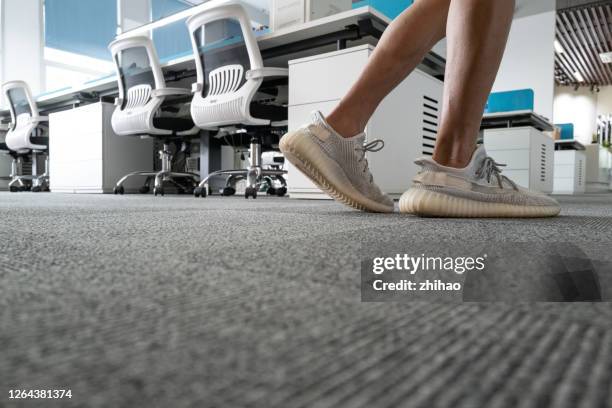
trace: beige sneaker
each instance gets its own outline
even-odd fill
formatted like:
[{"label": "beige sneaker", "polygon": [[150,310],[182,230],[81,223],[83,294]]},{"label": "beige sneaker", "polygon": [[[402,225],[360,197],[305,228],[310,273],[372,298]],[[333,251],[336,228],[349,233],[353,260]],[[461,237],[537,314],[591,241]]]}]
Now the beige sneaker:
[{"label": "beige sneaker", "polygon": [[534,217],[551,217],[559,214],[560,207],[557,201],[546,195],[518,187],[514,182],[501,174],[500,165],[487,155],[484,146],[480,146],[475,152],[468,166],[463,169],[458,169],[442,166],[429,158],[423,158],[415,161],[423,170],[414,178],[412,187],[402,195],[399,206],[402,213],[409,213],[422,216],[445,217],[513,217],[521,218]]},{"label": "beige sneaker", "polygon": [[374,182],[365,156],[367,152],[377,152],[385,146],[381,139],[366,143],[364,133],[350,138],[344,138],[339,135],[328,125],[320,112],[315,112],[311,123],[293,132],[290,132],[283,136],[280,142],[280,148],[286,159],[300,170],[330,196],[343,203],[357,209],[365,211],[385,213],[394,212],[394,201],[382,192]]}]

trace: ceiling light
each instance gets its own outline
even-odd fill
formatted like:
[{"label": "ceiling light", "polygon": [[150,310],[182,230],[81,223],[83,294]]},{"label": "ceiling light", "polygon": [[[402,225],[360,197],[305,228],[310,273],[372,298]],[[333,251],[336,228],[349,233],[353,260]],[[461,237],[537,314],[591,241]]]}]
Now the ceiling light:
[{"label": "ceiling light", "polygon": [[565,52],[563,47],[558,40],[555,40],[554,43],[554,47],[555,51],[559,54],[563,54]]},{"label": "ceiling light", "polygon": [[573,75],[574,75],[575,79],[579,82],[585,82],[584,78],[580,72],[576,71]]},{"label": "ceiling light", "polygon": [[605,53],[601,53],[599,54],[600,58],[603,63],[612,63],[612,52],[607,52]]}]

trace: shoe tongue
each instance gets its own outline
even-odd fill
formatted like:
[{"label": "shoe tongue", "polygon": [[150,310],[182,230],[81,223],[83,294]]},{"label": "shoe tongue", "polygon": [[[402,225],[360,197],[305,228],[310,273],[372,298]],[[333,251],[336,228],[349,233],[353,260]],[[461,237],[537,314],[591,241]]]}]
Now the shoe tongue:
[{"label": "shoe tongue", "polygon": [[487,154],[484,145],[480,145],[474,152],[472,156],[471,160],[466,169],[470,174],[472,176],[474,176],[487,156]]},{"label": "shoe tongue", "polygon": [[326,127],[329,127],[323,115],[320,111],[315,111],[311,113],[312,120],[311,118],[312,123]]},{"label": "shoe tongue", "polygon": [[470,165],[480,165],[482,162],[487,156],[487,154],[484,145],[480,145],[474,152],[472,156],[472,158],[470,162]]},{"label": "shoe tongue", "polygon": [[350,138],[345,139],[348,140],[349,140],[361,146],[365,144],[366,140],[366,136],[365,133],[360,133],[362,134],[359,134]]}]

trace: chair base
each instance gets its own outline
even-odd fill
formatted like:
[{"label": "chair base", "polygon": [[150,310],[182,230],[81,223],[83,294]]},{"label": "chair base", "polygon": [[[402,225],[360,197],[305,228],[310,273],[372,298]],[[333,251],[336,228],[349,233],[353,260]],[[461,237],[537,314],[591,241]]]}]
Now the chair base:
[{"label": "chair base", "polygon": [[[195,197],[205,197],[210,193],[208,181],[213,177],[222,176],[228,176],[226,182],[226,186],[223,191],[223,195],[231,195],[235,194],[235,183],[240,180],[246,180],[245,199],[251,197],[255,199],[260,189],[264,184],[268,185],[267,193],[279,196],[284,196],[287,191],[286,182],[283,176],[287,175],[287,171],[278,169],[262,169],[262,147],[260,139],[253,135],[249,149],[250,159],[250,166],[245,169],[227,170],[217,171],[212,173],[204,179],[194,191]],[[274,179],[280,182],[281,188],[275,188],[273,182]]]},{"label": "chair base", "polygon": [[[246,169],[226,170],[218,171],[212,173],[202,181],[194,191],[194,197],[205,197],[210,194],[209,180],[214,177],[227,176],[226,185],[223,191],[224,196],[235,195],[235,185],[237,181],[244,180],[248,181],[245,191],[245,198],[253,197],[257,199],[257,194],[264,185],[268,185],[267,194],[270,195],[284,196],[287,191],[286,182],[284,177],[288,172],[284,170],[268,169],[264,169],[258,167],[250,167]],[[281,187],[274,187],[273,180],[280,182]]]},{"label": "chair base", "polygon": [[[139,192],[146,195],[150,190],[151,179],[154,179],[154,185],[153,192],[155,196],[159,195],[163,196],[165,194],[164,183],[171,184],[175,187],[179,193],[189,193],[197,186],[200,176],[194,173],[182,172],[175,172],[171,171],[172,155],[167,142],[159,152],[162,165],[162,170],[158,172],[134,172],[127,175],[119,180],[113,190],[114,194],[124,194],[125,190],[123,185],[128,178],[137,177],[146,177],[145,184],[140,188]],[[177,179],[185,179],[190,180],[191,186],[186,186],[180,183]]]},{"label": "chair base", "polygon": [[[125,176],[119,180],[113,190],[114,194],[119,194],[123,195],[125,191],[123,184],[129,179],[135,177],[146,177],[145,184],[141,187],[139,191],[142,195],[150,192],[151,180],[154,180],[153,187],[153,191],[154,195],[165,195],[164,183],[170,184],[177,188],[178,193],[190,193],[198,183],[199,179],[199,175],[192,173],[187,173],[164,171],[163,170],[158,172],[134,172]],[[187,179],[191,181],[192,186],[186,186],[176,179]]]},{"label": "chair base", "polygon": [[38,175],[36,174],[37,170],[37,156],[38,152],[32,152],[32,167],[33,175],[22,175],[23,158],[19,156],[13,158],[11,180],[8,185],[9,191],[12,192],[28,191],[37,192],[49,192],[48,158],[45,154],[45,173]]}]

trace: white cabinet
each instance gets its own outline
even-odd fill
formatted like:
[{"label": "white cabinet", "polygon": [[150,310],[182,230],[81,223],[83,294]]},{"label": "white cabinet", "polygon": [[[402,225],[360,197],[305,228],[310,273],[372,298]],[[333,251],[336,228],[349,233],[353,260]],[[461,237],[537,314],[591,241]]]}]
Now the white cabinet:
[{"label": "white cabinet", "polygon": [[[414,160],[425,155],[432,155],[435,144],[439,117],[441,109],[442,82],[416,69],[412,74],[401,83],[381,104],[366,127],[367,140],[382,139],[385,143],[385,148],[379,152],[368,154],[368,160],[376,182],[382,189],[396,199],[410,187],[412,179],[418,170]],[[289,61],[289,130],[295,130],[309,121],[311,112],[319,110],[325,115],[332,110],[355,82],[365,66],[373,50],[372,45],[363,45],[340,51]],[[295,168],[288,163],[288,190],[291,198],[329,198]]]},{"label": "white cabinet", "polygon": [[507,165],[502,168],[504,174],[522,187],[545,193],[553,192],[554,150],[554,140],[533,127],[511,127],[513,128],[489,129],[484,130],[484,144],[487,152],[496,162]]},{"label": "white cabinet", "polygon": [[585,192],[586,180],[586,157],[584,151],[572,150],[559,150],[555,152],[555,161],[554,194],[581,194]]},{"label": "white cabinet", "polygon": [[591,192],[603,192],[609,190],[610,178],[610,171],[612,167],[612,153],[606,148],[598,144],[585,145],[586,171],[586,191]]},{"label": "white cabinet", "polygon": [[[143,139],[138,137],[118,136],[112,130],[110,119],[115,106],[107,103],[95,103],[49,115],[49,160],[50,188],[52,192],[85,193],[107,193],[112,192],[114,185],[122,176],[134,171],[147,171],[153,169],[153,139]],[[145,180],[130,180],[125,187],[128,192],[135,191]]]}]

